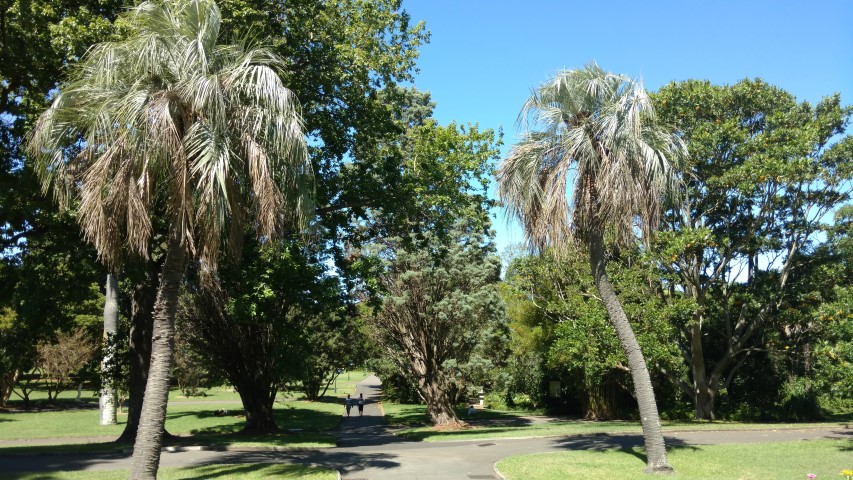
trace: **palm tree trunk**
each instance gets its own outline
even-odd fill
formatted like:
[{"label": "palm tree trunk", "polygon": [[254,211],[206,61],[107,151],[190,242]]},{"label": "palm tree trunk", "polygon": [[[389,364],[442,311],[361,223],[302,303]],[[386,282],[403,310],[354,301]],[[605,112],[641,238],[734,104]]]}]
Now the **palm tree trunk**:
[{"label": "palm tree trunk", "polygon": [[603,232],[597,228],[593,228],[589,238],[591,270],[596,287],[608,313],[609,320],[616,332],[626,356],[633,381],[638,404],[647,457],[646,473],[669,473],[673,471],[672,467],[668,464],[664,438],[663,437],[653,389],[647,367],[638,343],[625,313],[605,271],[606,263],[604,252]]},{"label": "palm tree trunk", "polygon": [[106,282],[105,303],[103,316],[104,328],[104,354],[101,365],[102,377],[102,385],[100,399],[100,425],[112,425],[117,424],[115,383],[113,374],[115,357],[115,352],[118,317],[118,287],[116,274],[108,273]]},{"label": "palm tree trunk", "polygon": [[180,234],[173,230],[170,235],[168,249],[160,278],[159,289],[154,307],[150,366],[134,450],[130,475],[130,480],[155,480],[158,469],[165,423],[171,371],[173,361],[175,328],[174,322],[181,284],[187,257],[186,251],[180,240]]}]

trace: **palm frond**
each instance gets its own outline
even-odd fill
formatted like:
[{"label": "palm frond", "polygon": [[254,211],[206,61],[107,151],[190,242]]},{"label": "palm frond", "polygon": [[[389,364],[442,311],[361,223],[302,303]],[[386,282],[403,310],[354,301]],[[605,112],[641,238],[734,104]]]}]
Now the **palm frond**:
[{"label": "palm frond", "polygon": [[673,166],[686,151],[684,144],[678,137],[657,125],[651,101],[640,83],[626,76],[608,73],[593,63],[580,70],[562,71],[534,90],[521,109],[518,123],[525,128],[525,135],[504,160],[498,172],[499,195],[510,213],[521,221],[529,241],[535,247],[551,246],[560,249],[575,237],[584,238],[591,229],[610,228],[617,242],[634,242],[637,227],[647,239],[657,226],[661,196],[677,187]]},{"label": "palm frond", "polygon": [[[268,50],[216,44],[221,24],[220,13],[212,0],[177,0],[161,3],[143,2],[126,13],[131,29],[127,39],[95,45],[87,52],[49,109],[39,119],[27,139],[28,152],[33,158],[44,189],[52,189],[57,200],[66,204],[72,194],[79,196],[80,227],[107,263],[119,262],[123,248],[146,255],[152,232],[151,216],[162,213],[174,223],[187,250],[215,269],[217,252],[246,225],[246,212],[253,211],[260,236],[279,234],[285,221],[297,221],[302,226],[310,213],[311,173],[298,100],[282,83],[276,71],[283,63]],[[69,159],[69,146],[78,146],[81,154]]]}]

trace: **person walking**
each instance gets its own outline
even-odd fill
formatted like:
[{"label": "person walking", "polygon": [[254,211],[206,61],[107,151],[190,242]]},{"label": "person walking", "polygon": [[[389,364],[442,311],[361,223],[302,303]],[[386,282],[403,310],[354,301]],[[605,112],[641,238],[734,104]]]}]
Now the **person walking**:
[{"label": "person walking", "polygon": [[347,396],[345,400],[345,404],[346,412],[347,417],[349,417],[353,401],[348,393]]},{"label": "person walking", "polygon": [[359,415],[363,417],[364,404],[364,400],[362,392],[361,394],[360,392],[358,402],[358,407]]}]

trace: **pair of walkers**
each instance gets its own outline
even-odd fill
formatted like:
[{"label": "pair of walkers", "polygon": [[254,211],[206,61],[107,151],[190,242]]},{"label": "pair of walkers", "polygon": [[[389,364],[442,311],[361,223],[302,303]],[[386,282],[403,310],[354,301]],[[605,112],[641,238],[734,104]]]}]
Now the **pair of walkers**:
[{"label": "pair of walkers", "polygon": [[363,416],[364,402],[363,394],[359,394],[359,398],[356,400],[351,398],[349,394],[348,394],[345,400],[345,404],[347,417],[349,418],[351,409],[354,403],[357,403],[358,411],[360,416]]}]

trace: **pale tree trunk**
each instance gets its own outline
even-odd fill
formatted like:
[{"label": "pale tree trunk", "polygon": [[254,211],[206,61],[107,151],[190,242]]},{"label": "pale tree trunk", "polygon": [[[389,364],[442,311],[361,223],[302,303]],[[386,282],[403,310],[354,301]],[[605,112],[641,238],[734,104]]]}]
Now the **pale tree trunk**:
[{"label": "pale tree trunk", "polygon": [[116,406],[116,395],[114,382],[115,342],[118,320],[118,285],[116,276],[110,272],[107,276],[106,285],[105,303],[103,316],[104,328],[104,336],[103,340],[104,354],[101,365],[102,379],[102,385],[100,397],[100,425],[113,425],[117,423]]},{"label": "pale tree trunk", "polygon": [[171,372],[173,361],[175,328],[174,323],[182,279],[187,257],[187,253],[180,240],[180,234],[173,230],[170,235],[168,249],[160,278],[159,289],[154,307],[152,336],[151,359],[139,426],[134,447],[130,476],[130,480],[151,480],[156,479],[160,456],[165,423]]},{"label": "pale tree trunk", "polygon": [[625,354],[632,377],[638,404],[647,457],[646,473],[667,473],[673,471],[667,460],[667,455],[654,393],[649,374],[642,352],[625,313],[605,270],[606,263],[604,251],[603,233],[595,227],[590,236],[590,264],[595,284],[604,305],[608,313],[608,318],[615,330]]}]

